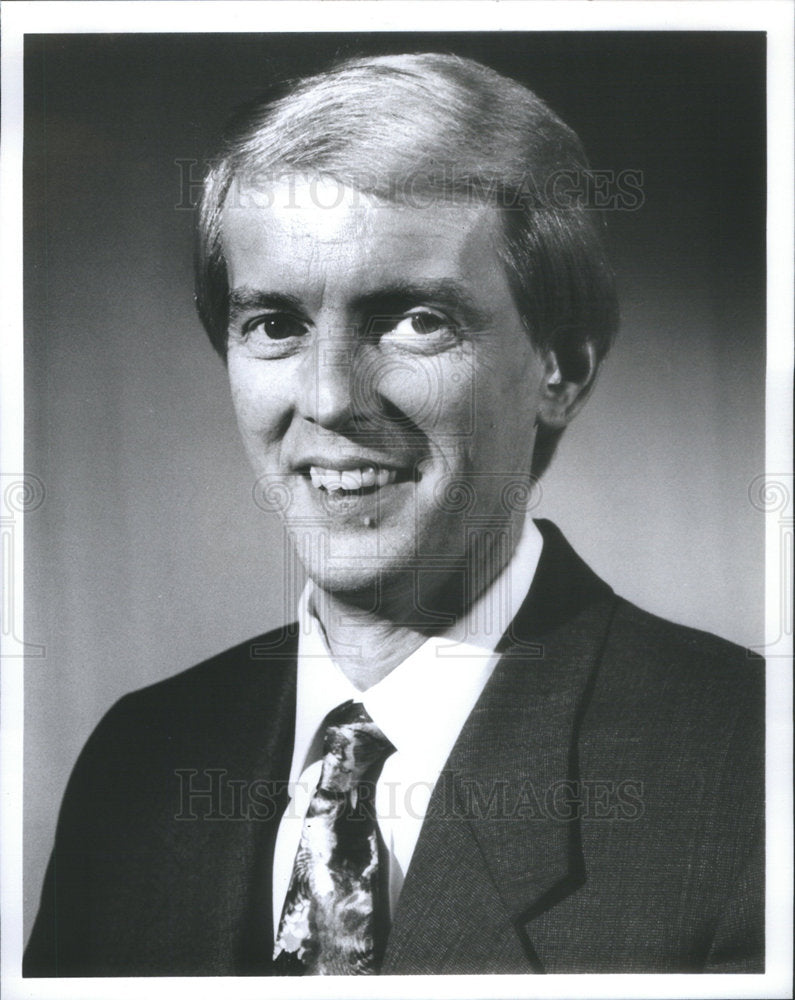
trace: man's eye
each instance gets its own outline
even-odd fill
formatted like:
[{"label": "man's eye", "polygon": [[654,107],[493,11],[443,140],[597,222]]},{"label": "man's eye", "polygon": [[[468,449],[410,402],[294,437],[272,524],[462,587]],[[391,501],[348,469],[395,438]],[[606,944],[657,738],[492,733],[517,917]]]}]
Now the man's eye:
[{"label": "man's eye", "polygon": [[454,339],[456,331],[455,325],[445,317],[437,313],[426,310],[418,310],[407,314],[391,324],[389,330],[384,332],[381,337],[400,342],[413,341],[427,339],[435,343]]},{"label": "man's eye", "polygon": [[273,341],[283,340],[303,335],[305,331],[305,326],[300,320],[288,314],[277,313],[261,317],[251,321],[244,326],[244,333],[247,338],[266,338]]}]

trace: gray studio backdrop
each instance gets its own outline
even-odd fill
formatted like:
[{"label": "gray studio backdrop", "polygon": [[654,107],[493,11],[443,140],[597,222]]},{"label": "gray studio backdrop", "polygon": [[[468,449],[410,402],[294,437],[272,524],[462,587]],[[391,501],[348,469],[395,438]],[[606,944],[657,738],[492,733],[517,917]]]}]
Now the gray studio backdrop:
[{"label": "gray studio backdrop", "polygon": [[222,365],[207,344],[192,305],[191,247],[193,182],[229,109],[265,87],[274,76],[304,73],[348,52],[443,48],[470,54],[528,82],[581,134],[597,169],[642,171],[643,200],[633,211],[612,211],[608,219],[622,297],[623,327],[592,399],[568,433],[544,485],[538,514],[553,518],[592,567],[626,597],[659,614],[755,647],[763,643],[763,516],[749,500],[749,486],[764,469],[764,37],[746,34],[573,35],[29,36],[26,57],[26,468],[44,484],[44,501],[26,520],[26,631],[44,654],[26,662],[25,893],[27,927],[33,918],[62,790],[76,756],[99,717],[122,693],[162,678],[290,617],[287,574],[278,522],[255,503],[252,478],[239,445]]}]

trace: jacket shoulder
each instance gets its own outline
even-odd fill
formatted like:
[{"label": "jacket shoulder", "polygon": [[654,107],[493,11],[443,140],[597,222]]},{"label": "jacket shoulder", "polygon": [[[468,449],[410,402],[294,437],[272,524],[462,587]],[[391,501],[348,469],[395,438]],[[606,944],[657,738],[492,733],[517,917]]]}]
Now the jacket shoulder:
[{"label": "jacket shoulder", "polygon": [[616,599],[595,685],[592,708],[595,718],[608,719],[608,726],[623,726],[626,732],[634,731],[640,742],[656,746],[659,751],[676,743],[676,754],[681,756],[688,749],[718,748],[756,762],[756,769],[763,767],[764,741],[764,659],[751,651],[710,633],[670,622],[638,608],[622,598]]},{"label": "jacket shoulder", "polygon": [[754,652],[711,633],[672,622],[641,609],[619,596],[615,603],[608,648],[613,652],[622,652],[626,658],[643,659],[678,674],[690,675],[696,669],[703,679],[716,670],[724,684],[733,680],[742,683],[758,676],[764,669],[764,659]]},{"label": "jacket shoulder", "polygon": [[147,763],[186,759],[208,760],[214,753],[222,757],[224,749],[243,742],[244,737],[276,726],[277,721],[294,712],[297,629],[291,625],[255,637],[165,679],[126,694],[110,707],[91,734],[76,763],[70,785],[88,777],[98,770],[105,775],[109,762],[129,773],[144,774]]},{"label": "jacket shoulder", "polygon": [[217,712],[228,704],[239,704],[241,698],[249,696],[256,691],[265,691],[279,683],[295,664],[297,653],[297,626],[289,624],[252,638],[164,679],[126,694],[116,702],[108,712],[108,716],[148,714],[159,709],[170,714],[174,708],[179,708],[178,715],[189,713],[205,705]]}]

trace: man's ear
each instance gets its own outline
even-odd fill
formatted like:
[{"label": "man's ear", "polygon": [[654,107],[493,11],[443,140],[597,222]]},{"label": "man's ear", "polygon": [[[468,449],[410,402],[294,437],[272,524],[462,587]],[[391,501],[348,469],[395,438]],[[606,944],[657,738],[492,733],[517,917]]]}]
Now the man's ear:
[{"label": "man's ear", "polygon": [[563,352],[551,350],[545,354],[545,372],[542,380],[537,420],[551,429],[563,430],[574,417],[585,402],[594,383],[598,366],[594,346],[587,342],[575,352]]}]

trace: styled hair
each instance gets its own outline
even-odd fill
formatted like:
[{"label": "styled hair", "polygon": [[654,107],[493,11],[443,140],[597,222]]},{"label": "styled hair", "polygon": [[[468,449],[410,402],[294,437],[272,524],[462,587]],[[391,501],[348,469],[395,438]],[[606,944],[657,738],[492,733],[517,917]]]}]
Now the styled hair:
[{"label": "styled hair", "polygon": [[[533,343],[541,350],[554,350],[564,377],[577,379],[590,345],[598,365],[608,351],[619,322],[613,276],[604,250],[601,213],[566,192],[590,170],[578,136],[528,88],[474,61],[449,54],[429,53],[353,58],[340,63],[325,72],[295,81],[274,98],[255,102],[236,115],[227,128],[220,153],[206,176],[199,210],[196,251],[196,301],[199,315],[215,349],[225,358],[228,320],[228,285],[220,219],[232,192],[262,188],[284,174],[323,175],[377,198],[418,207],[445,200],[492,203],[501,211],[504,231],[502,257],[516,306]],[[540,426],[532,470],[539,476],[551,458],[561,432]]]}]

